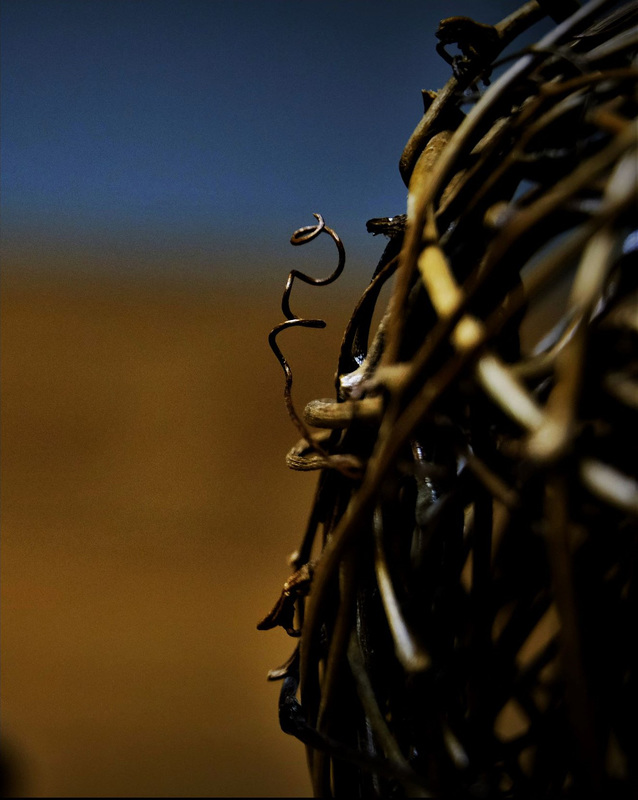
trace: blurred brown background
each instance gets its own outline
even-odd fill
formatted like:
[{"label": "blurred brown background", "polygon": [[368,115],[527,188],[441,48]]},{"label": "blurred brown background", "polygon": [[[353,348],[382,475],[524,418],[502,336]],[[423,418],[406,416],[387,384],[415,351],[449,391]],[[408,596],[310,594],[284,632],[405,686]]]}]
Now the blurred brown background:
[{"label": "blurred brown background", "polygon": [[[6,260],[3,266],[2,319],[2,435],[3,457],[2,550],[2,735],[14,773],[14,791],[25,796],[291,796],[309,794],[303,746],[277,728],[278,684],[266,683],[266,672],[287,658],[294,644],[282,631],[258,632],[255,624],[271,608],[289,571],[285,558],[298,545],[317,476],[288,472],[283,457],[298,436],[283,411],[283,374],[267,346],[267,331],[281,319],[280,294],[285,275],[244,287],[117,278],[30,272]],[[300,288],[296,305],[323,315],[329,308],[327,331],[289,331],[280,341],[296,368],[295,393],[300,405],[313,396],[330,396],[338,342],[354,294],[345,287],[311,291]]]}]

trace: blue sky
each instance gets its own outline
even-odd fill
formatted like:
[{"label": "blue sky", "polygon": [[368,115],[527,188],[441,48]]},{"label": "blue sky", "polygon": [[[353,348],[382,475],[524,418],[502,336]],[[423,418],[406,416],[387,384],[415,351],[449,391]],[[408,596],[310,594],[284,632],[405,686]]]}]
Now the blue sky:
[{"label": "blue sky", "polygon": [[379,253],[383,245],[364,231],[367,218],[404,212],[405,191],[397,166],[401,151],[422,112],[421,89],[441,87],[449,75],[449,67],[435,52],[437,20],[453,14],[467,14],[492,23],[517,7],[519,3],[420,0],[138,0],[2,0],[2,205],[4,249],[38,259],[66,248],[82,251],[90,268],[92,253],[115,270],[128,263],[168,265],[172,262],[219,277],[237,261],[258,270],[288,257],[288,238],[296,227],[312,223],[312,212],[320,211],[361,263]]}]

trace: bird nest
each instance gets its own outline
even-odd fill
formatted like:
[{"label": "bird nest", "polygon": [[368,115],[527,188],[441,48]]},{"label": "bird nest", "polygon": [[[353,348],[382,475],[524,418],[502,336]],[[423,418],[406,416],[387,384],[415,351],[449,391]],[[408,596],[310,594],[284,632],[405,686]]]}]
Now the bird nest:
[{"label": "bird nest", "polygon": [[[636,716],[638,705],[636,564],[638,551],[638,375],[637,64],[636,5],[594,0],[582,8],[570,0],[528,3],[494,27],[456,16],[440,23],[437,48],[452,67],[452,77],[439,92],[424,92],[425,111],[402,156],[399,168],[409,190],[407,214],[368,221],[368,230],[388,236],[387,246],[347,325],[338,357],[335,400],[316,400],[298,414],[292,399],[292,373],[279,345],[281,331],[297,326],[323,328],[323,320],[297,317],[289,305],[295,279],[322,286],[337,278],[346,260],[342,242],[322,218],[292,235],[297,246],[325,233],[337,244],[339,263],[332,276],[318,281],[293,269],[281,304],[286,319],[273,330],[269,340],[285,372],[285,403],[302,439],[287,457],[292,469],[320,470],[315,502],[281,597],[259,628],[283,627],[298,643],[289,661],[268,676],[282,682],[279,711],[282,728],[305,743],[316,796],[518,798],[580,797],[595,790],[611,797],[634,797],[638,790]],[[518,37],[550,11],[555,27],[532,47],[515,46]],[[373,319],[382,287],[393,282],[387,310]]]}]

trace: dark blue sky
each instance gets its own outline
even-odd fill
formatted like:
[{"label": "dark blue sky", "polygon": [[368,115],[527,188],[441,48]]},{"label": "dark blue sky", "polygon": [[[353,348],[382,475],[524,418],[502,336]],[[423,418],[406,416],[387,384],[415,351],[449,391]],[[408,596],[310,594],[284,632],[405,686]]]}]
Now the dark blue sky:
[{"label": "dark blue sky", "polygon": [[421,88],[440,88],[450,71],[436,53],[434,32],[441,17],[465,13],[492,23],[519,6],[516,0],[496,2],[417,0],[151,0],[2,0],[2,189],[3,247],[36,260],[51,252],[82,251],[87,262],[118,269],[127,263],[202,270],[218,278],[237,263],[267,267],[292,257],[287,239],[295,228],[312,222],[312,212],[318,211],[340,232],[356,264],[375,257],[383,245],[364,232],[367,218],[403,212],[406,192],[396,167],[404,145],[422,113]]}]

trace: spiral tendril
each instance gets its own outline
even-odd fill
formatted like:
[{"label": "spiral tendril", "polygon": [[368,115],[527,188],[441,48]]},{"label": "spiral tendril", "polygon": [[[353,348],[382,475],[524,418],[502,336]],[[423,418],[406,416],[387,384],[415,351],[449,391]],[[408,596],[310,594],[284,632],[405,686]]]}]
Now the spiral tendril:
[{"label": "spiral tendril", "polygon": [[270,347],[281,365],[285,375],[284,398],[288,415],[312,450],[323,457],[326,463],[349,477],[353,477],[359,473],[359,467],[342,456],[334,457],[325,449],[311,433],[296,410],[292,398],[293,372],[277,342],[277,337],[283,330],[294,327],[302,327],[319,329],[327,327],[323,319],[309,319],[296,316],[290,308],[290,296],[295,279],[314,286],[325,286],[335,281],[341,274],[345,265],[345,249],[341,240],[334,230],[327,226],[322,216],[316,213],[317,225],[301,227],[293,233],[290,240],[292,245],[303,245],[317,238],[321,233],[325,233],[331,237],[337,247],[339,258],[337,266],[327,278],[314,278],[296,269],[291,270],[288,276],[282,298],[281,308],[286,320],[273,327],[268,337]]}]

